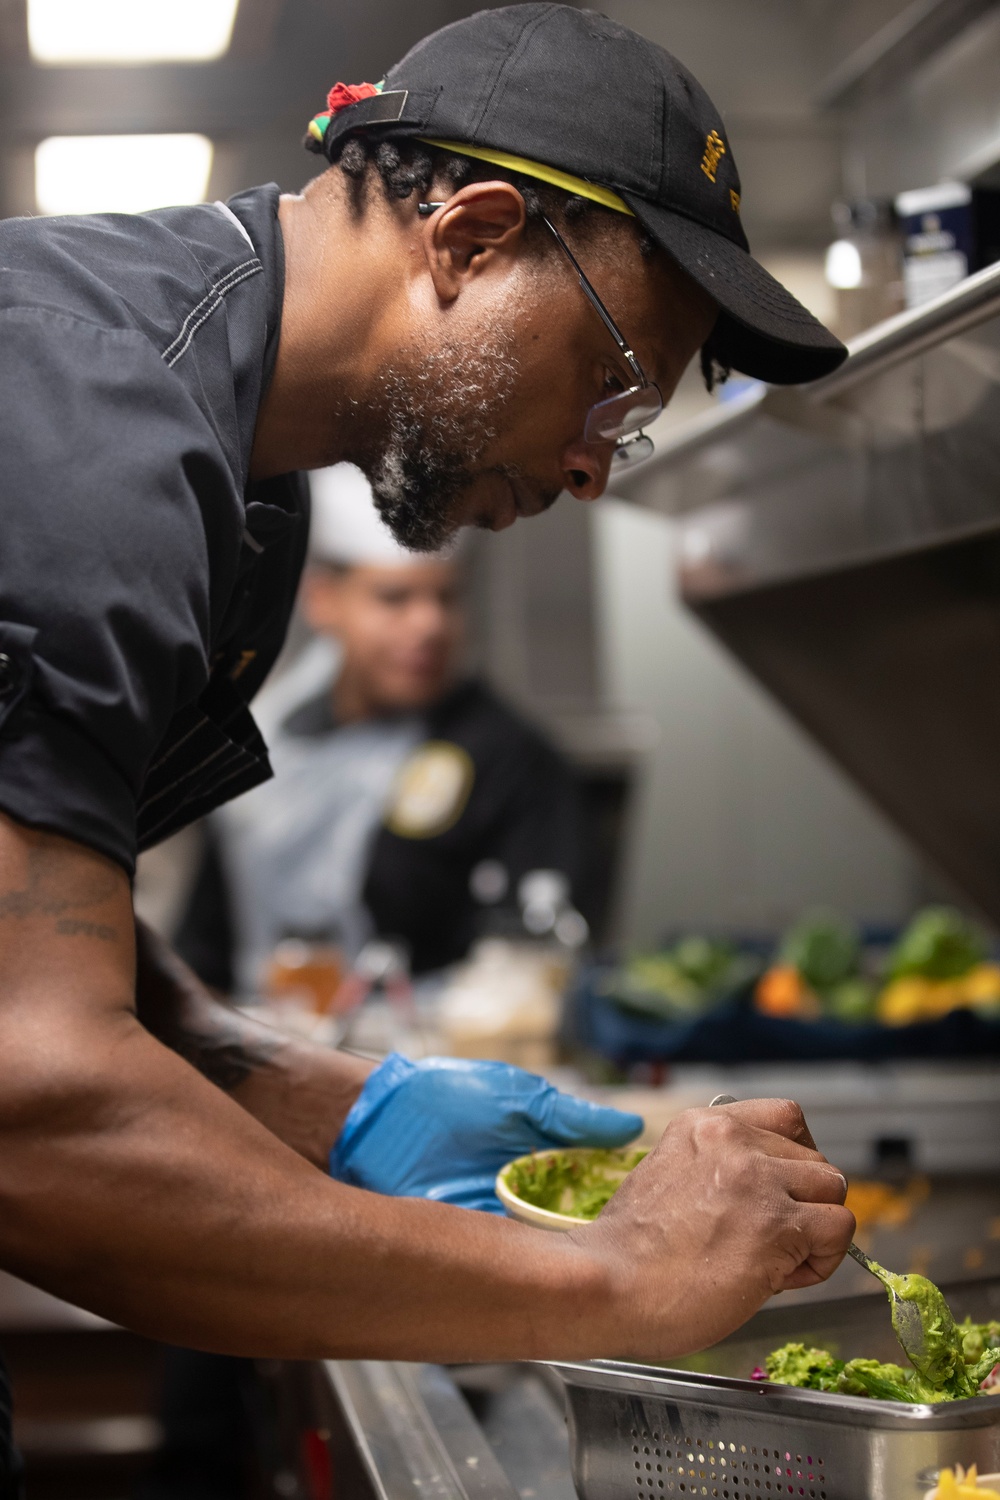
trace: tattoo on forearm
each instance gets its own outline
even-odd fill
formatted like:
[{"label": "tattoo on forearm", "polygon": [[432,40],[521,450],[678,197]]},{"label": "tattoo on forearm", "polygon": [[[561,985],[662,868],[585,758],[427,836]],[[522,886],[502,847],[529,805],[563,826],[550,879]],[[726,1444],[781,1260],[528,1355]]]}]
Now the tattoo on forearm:
[{"label": "tattoo on forearm", "polygon": [[168,1043],[210,1081],[229,1093],[252,1073],[269,1065],[280,1048],[282,1039],[249,1038],[234,1028],[227,1034],[222,1027],[211,1033],[191,1030],[178,1026]]},{"label": "tattoo on forearm", "polygon": [[116,890],[116,876],[96,864],[88,867],[85,879],[76,878],[68,889],[60,858],[51,848],[44,835],[36,835],[36,841],[29,845],[27,881],[21,888],[0,891],[0,921],[8,918],[22,920],[39,916],[53,917],[56,934],[62,936],[85,936],[108,942],[115,942],[120,934],[112,925],[74,918],[67,914],[94,908],[110,901]]},{"label": "tattoo on forearm", "polygon": [[68,936],[87,936],[110,942],[114,941],[117,935],[116,929],[112,926],[78,919],[63,918],[56,921],[56,932],[61,935]]},{"label": "tattoo on forearm", "polygon": [[254,1072],[266,1068],[285,1044],[285,1038],[243,1017],[212,997],[173,952],[142,923],[137,923],[137,1012],[139,1020],[154,1035],[224,1091],[232,1091]]}]

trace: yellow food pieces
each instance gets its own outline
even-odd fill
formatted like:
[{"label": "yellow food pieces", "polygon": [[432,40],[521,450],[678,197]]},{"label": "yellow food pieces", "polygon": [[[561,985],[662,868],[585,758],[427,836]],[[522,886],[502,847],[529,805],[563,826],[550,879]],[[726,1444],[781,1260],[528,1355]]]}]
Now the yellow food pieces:
[{"label": "yellow food pieces", "polygon": [[1000,965],[984,962],[976,966],[957,982],[963,991],[967,1003],[974,1004],[980,1003],[991,1004],[1000,1003]]},{"label": "yellow food pieces", "polygon": [[855,1215],[859,1235],[870,1226],[899,1227],[908,1222],[916,1208],[929,1197],[930,1185],[926,1177],[916,1175],[901,1192],[882,1182],[859,1179],[851,1180],[845,1204]]},{"label": "yellow food pieces", "polygon": [[945,1469],[940,1472],[937,1486],[930,1494],[927,1500],[1000,1500],[1000,1490],[979,1488],[977,1481],[977,1469],[974,1464],[966,1472],[957,1464],[955,1470]]},{"label": "yellow food pieces", "polygon": [[820,1014],[820,1006],[818,998],[805,981],[797,968],[790,965],[779,965],[768,969],[757,983],[754,999],[756,1009],[762,1014],[774,1017],[785,1017],[812,1018]]},{"label": "yellow food pieces", "polygon": [[914,976],[906,976],[890,982],[878,997],[876,1008],[877,1019],[884,1025],[907,1025],[926,1018],[932,1013],[938,1015],[943,1013],[938,1007],[938,998],[942,989],[950,994],[952,987],[950,982],[933,981]]},{"label": "yellow food pieces", "polygon": [[936,980],[915,976],[905,976],[890,982],[877,998],[876,1018],[884,1025],[899,1026],[938,1019],[956,1009],[981,1005],[1000,1005],[1000,964],[980,963],[959,978],[948,980]]}]

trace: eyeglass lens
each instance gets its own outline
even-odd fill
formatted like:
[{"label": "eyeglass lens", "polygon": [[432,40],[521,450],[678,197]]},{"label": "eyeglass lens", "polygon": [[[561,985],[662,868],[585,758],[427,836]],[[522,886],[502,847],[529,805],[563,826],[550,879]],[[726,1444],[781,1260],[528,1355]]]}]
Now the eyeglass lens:
[{"label": "eyeglass lens", "polygon": [[613,441],[640,430],[662,412],[662,399],[658,388],[652,385],[634,387],[599,402],[591,407],[587,416],[584,435],[587,442]]},{"label": "eyeglass lens", "polygon": [[654,449],[653,440],[643,433],[619,441],[613,450],[611,467],[613,473],[619,473],[645,461],[652,456]]},{"label": "eyeglass lens", "polygon": [[[617,444],[613,456],[613,465],[619,470],[648,458],[653,452],[653,441],[640,432],[642,428],[660,414],[663,409],[662,395],[656,385],[648,380],[615,321],[592,285],[563,237],[547,217],[542,219],[576,272],[581,288],[619,347],[637,380],[636,385],[594,404],[588,411],[584,432],[585,440],[592,442],[611,441]],[[623,444],[621,440],[629,434],[640,434],[633,443]]]}]

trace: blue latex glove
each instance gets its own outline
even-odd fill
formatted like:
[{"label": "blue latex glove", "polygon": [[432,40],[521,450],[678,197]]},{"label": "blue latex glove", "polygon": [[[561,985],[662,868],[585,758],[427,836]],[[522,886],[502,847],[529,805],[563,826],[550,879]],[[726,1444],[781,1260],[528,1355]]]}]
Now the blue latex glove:
[{"label": "blue latex glove", "polygon": [[415,1063],[393,1053],[369,1077],[348,1116],[330,1157],[331,1174],[345,1183],[388,1195],[426,1198],[495,1213],[504,1212],[494,1190],[495,1175],[508,1161],[534,1150],[579,1145],[620,1148],[636,1137],[643,1127],[642,1118],[561,1093],[543,1079],[504,1063],[433,1057]]}]

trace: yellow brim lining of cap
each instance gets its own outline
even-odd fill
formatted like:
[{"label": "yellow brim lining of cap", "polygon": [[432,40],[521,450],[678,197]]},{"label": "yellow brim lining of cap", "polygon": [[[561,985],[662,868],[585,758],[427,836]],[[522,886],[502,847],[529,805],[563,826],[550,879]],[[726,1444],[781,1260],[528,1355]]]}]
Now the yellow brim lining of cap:
[{"label": "yellow brim lining of cap", "polygon": [[482,160],[502,168],[529,176],[572,194],[586,198],[612,210],[632,216],[633,212],[619,196],[609,189],[546,165],[509,153],[448,140],[422,138],[426,144]]}]

